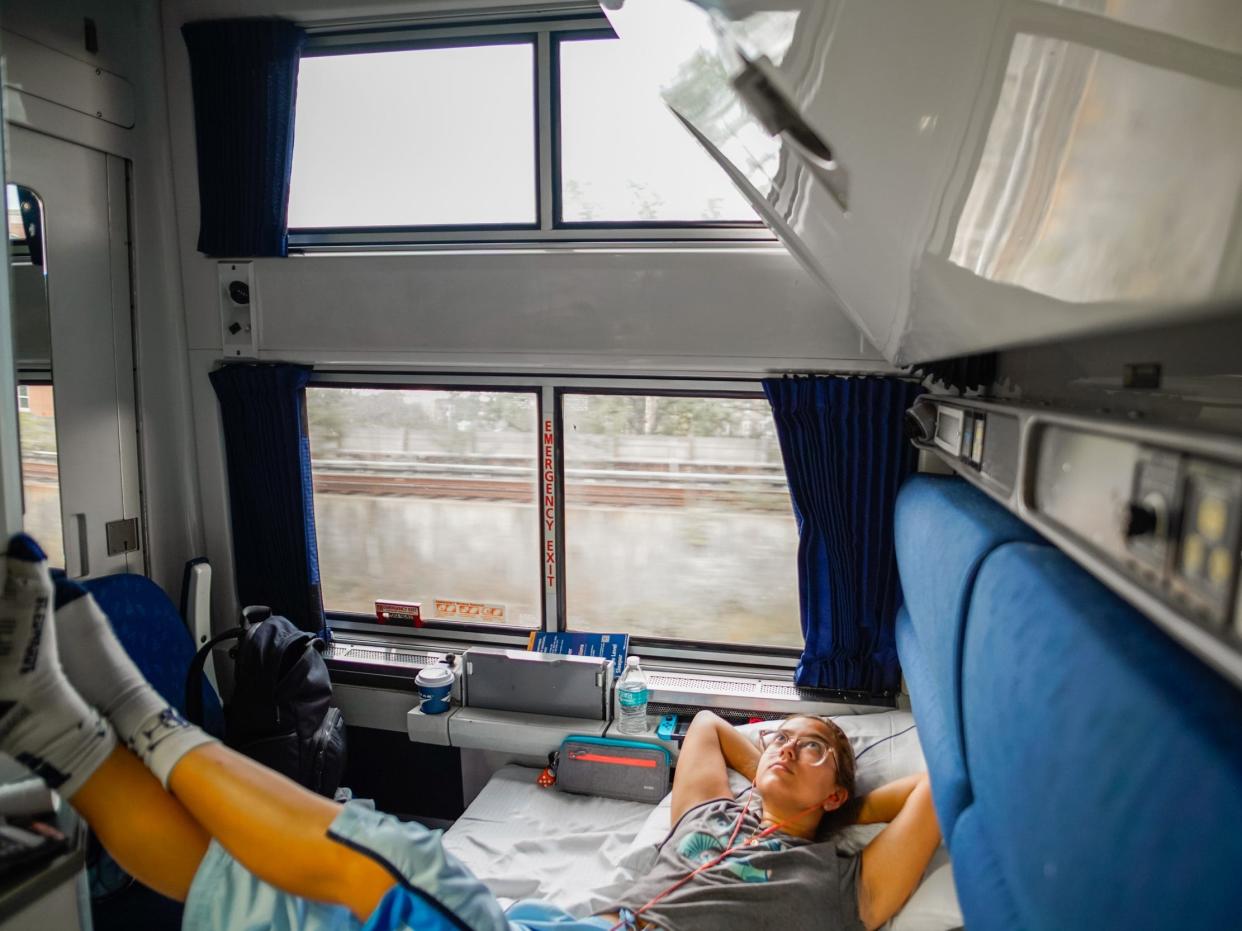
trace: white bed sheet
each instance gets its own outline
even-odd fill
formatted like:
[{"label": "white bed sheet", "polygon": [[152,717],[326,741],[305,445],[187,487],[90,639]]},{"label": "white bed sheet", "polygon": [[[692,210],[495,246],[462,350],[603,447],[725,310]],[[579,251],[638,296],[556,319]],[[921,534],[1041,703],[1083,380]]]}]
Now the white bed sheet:
[{"label": "white bed sheet", "polygon": [[607,904],[609,896],[626,888],[635,879],[634,869],[650,863],[645,850],[634,850],[633,841],[654,810],[654,805],[588,796],[573,795],[537,786],[538,769],[509,765],[499,770],[445,835],[444,847],[461,861],[507,906],[512,901],[529,898],[553,902],[576,915],[590,914]]}]

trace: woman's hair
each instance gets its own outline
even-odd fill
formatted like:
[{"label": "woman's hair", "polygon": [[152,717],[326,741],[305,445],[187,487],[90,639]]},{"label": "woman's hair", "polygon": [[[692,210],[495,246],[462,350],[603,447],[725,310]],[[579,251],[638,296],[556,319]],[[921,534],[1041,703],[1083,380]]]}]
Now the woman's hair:
[{"label": "woman's hair", "polygon": [[807,713],[788,715],[784,720],[808,719],[820,722],[825,727],[836,763],[837,784],[849,793],[846,802],[836,809],[825,813],[821,818],[816,834],[816,841],[824,840],[838,831],[856,822],[862,803],[856,792],[856,759],[849,739],[838,725],[828,717]]}]

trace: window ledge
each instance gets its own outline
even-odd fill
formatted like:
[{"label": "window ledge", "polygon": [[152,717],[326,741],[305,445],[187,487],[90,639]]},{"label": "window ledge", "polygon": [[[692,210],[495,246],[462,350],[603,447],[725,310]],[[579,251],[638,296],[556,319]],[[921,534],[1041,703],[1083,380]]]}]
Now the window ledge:
[{"label": "window ledge", "polygon": [[672,239],[641,241],[633,240],[555,241],[547,240],[524,242],[401,243],[390,246],[379,244],[354,245],[336,244],[290,245],[289,258],[425,256],[526,255],[593,253],[598,254],[715,254],[724,252],[735,254],[790,255],[784,245],[774,238],[750,239]]}]

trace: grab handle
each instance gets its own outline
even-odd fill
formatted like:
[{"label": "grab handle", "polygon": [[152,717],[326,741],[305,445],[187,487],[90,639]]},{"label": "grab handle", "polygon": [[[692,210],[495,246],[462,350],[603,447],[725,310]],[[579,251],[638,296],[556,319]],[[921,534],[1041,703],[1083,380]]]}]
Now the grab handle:
[{"label": "grab handle", "polygon": [[826,188],[843,211],[848,210],[848,173],[836,157],[829,143],[809,124],[779,85],[774,65],[765,57],[750,59],[738,52],[738,57],[743,64],[741,71],[732,79],[733,87],[752,113],[769,134],[779,137],[786,146]]},{"label": "grab handle", "polygon": [[87,517],[86,513],[76,513],[71,515],[71,524],[69,531],[65,533],[66,549],[66,573],[70,579],[78,579],[87,577],[90,573],[89,545]]}]

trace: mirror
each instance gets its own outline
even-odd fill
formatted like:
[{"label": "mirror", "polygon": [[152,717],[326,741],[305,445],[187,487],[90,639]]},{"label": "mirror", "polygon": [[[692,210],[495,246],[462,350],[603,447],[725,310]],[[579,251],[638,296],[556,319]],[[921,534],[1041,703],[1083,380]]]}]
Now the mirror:
[{"label": "mirror", "polygon": [[44,241],[44,219],[42,199],[31,189],[12,183],[6,185],[6,210],[8,230],[21,464],[23,495],[23,526],[46,550],[50,566],[64,567],[64,554],[52,368],[50,320]]}]

